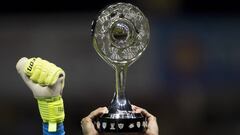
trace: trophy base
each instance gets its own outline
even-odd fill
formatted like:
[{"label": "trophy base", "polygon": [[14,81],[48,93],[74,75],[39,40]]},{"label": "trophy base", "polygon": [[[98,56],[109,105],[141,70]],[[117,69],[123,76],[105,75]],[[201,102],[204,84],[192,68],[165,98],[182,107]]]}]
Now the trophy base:
[{"label": "trophy base", "polygon": [[107,133],[111,132],[112,133],[116,133],[139,132],[143,132],[145,131],[147,127],[147,123],[146,118],[140,113],[136,113],[127,112],[123,113],[114,113],[104,114],[103,116],[99,117],[94,120],[94,125],[96,129],[97,129],[99,133]]}]

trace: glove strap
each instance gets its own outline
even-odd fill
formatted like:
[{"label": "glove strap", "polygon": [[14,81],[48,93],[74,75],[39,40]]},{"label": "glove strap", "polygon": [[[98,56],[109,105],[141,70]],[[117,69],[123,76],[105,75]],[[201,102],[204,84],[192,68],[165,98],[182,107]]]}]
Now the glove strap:
[{"label": "glove strap", "polygon": [[41,117],[44,123],[48,123],[48,131],[51,132],[56,132],[57,130],[57,123],[59,123],[63,122],[65,117],[63,101],[61,96],[56,96],[58,97],[44,98],[37,98],[38,104],[39,109]]}]

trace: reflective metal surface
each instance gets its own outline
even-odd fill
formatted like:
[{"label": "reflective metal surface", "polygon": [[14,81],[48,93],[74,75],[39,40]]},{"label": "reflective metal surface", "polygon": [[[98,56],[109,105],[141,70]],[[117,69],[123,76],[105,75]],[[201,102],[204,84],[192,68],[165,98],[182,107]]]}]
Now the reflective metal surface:
[{"label": "reflective metal surface", "polygon": [[[127,70],[130,65],[138,59],[145,50],[148,44],[150,36],[149,24],[147,19],[141,11],[137,7],[127,3],[118,3],[109,6],[102,11],[96,20],[92,24],[93,45],[97,53],[110,65],[115,69],[116,83],[116,90],[110,106],[108,107],[109,111],[109,114],[103,116],[100,121],[111,122],[115,123],[120,120],[125,122],[125,124],[132,124],[127,122],[137,123],[136,122],[144,121],[145,118],[140,114],[135,114],[132,110],[131,105],[128,99],[127,99],[125,91],[126,83]],[[136,130],[144,129],[144,126],[139,126],[139,129]]]},{"label": "reflective metal surface", "polygon": [[92,30],[93,34],[93,43],[94,47],[99,55],[107,62],[114,67],[118,64],[129,65],[139,58],[139,57],[146,48],[148,44],[150,35],[149,25],[148,20],[144,15],[137,7],[127,3],[118,3],[113,5],[108,6],[107,8],[103,10],[93,24],[94,26]]}]

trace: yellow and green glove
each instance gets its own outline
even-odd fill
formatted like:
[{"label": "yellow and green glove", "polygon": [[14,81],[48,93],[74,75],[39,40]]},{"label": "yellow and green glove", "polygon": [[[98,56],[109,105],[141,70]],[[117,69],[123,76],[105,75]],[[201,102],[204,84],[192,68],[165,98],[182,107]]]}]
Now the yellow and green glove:
[{"label": "yellow and green glove", "polygon": [[63,122],[65,117],[63,100],[62,97],[62,93],[64,86],[65,76],[65,72],[54,64],[40,58],[31,58],[29,59],[25,57],[23,57],[17,62],[16,67],[17,70],[20,75],[26,84],[31,90],[32,91],[34,96],[37,100],[38,101],[38,105],[41,117],[44,123],[48,123],[48,131],[51,132],[55,132],[57,129],[57,124]]}]

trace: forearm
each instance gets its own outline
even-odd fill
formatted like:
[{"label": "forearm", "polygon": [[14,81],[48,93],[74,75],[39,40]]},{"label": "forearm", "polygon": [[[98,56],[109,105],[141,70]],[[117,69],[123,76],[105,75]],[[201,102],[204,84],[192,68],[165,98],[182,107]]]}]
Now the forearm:
[{"label": "forearm", "polygon": [[20,75],[24,81],[31,90],[33,94],[37,101],[39,109],[40,115],[43,121],[43,135],[65,135],[63,123],[65,117],[64,110],[64,106],[62,96],[62,92],[64,87],[65,73],[62,68],[58,67],[54,64],[40,58],[36,58],[34,57],[29,59],[25,57],[23,57],[17,62],[16,67],[17,70]]},{"label": "forearm", "polygon": [[38,104],[41,117],[43,121],[43,135],[63,135],[65,134],[63,121],[64,121],[65,114],[64,113],[64,109],[63,100],[61,96],[56,97],[41,99],[36,99],[38,100]]}]

